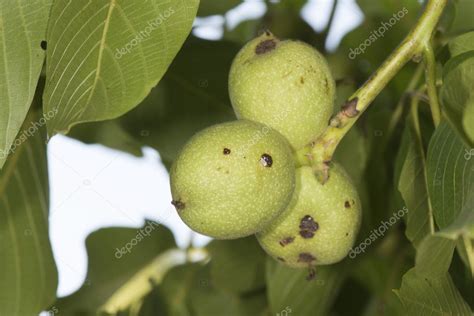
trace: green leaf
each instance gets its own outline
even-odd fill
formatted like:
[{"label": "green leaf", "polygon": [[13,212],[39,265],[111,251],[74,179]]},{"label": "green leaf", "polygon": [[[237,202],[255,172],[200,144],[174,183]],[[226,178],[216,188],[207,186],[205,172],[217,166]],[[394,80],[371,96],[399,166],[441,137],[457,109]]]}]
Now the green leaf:
[{"label": "green leaf", "polygon": [[436,277],[447,273],[450,267],[456,245],[458,242],[458,249],[462,255],[464,255],[466,264],[474,276],[474,252],[472,246],[472,240],[474,237],[474,212],[472,212],[474,205],[474,194],[471,194],[468,202],[456,220],[449,226],[433,234],[426,237],[419,246],[416,257],[416,267],[419,275],[430,277]]},{"label": "green leaf", "polygon": [[223,14],[240,4],[242,2],[239,0],[201,0],[200,2],[199,9],[197,15],[200,16],[208,16],[212,15]]},{"label": "green leaf", "polygon": [[45,53],[41,46],[45,36],[49,11],[52,0],[39,1],[23,0],[16,1],[10,0],[2,0],[0,4],[0,71],[2,75],[0,87],[0,169],[2,168],[10,151],[11,146],[17,135],[27,114],[33,99],[44,60]]},{"label": "green leaf", "polygon": [[474,212],[472,211],[474,208],[474,195],[471,191],[468,204],[467,202],[465,206],[456,220],[449,226],[437,233],[442,237],[456,241],[457,239],[457,249],[467,267],[468,267],[473,277],[474,277]]},{"label": "green leaf", "polygon": [[451,264],[449,272],[456,286],[465,300],[473,310],[474,306],[474,296],[471,294],[474,293],[474,279],[470,271],[463,266],[464,262],[461,260],[460,256],[455,255]]},{"label": "green leaf", "polygon": [[212,259],[210,264],[211,266],[211,274],[212,280],[216,287],[225,290],[236,293],[242,293],[265,287],[265,276],[264,272],[265,268],[266,256],[254,236],[251,237],[228,241],[220,240],[216,240],[211,242],[208,247]]},{"label": "green leaf", "polygon": [[455,38],[449,42],[449,49],[452,57],[474,50],[474,31],[472,31],[460,35]]},{"label": "green leaf", "polygon": [[[446,122],[442,122],[436,130],[429,144],[427,167],[428,184],[433,210],[433,214],[437,225],[442,229],[434,235],[450,240],[443,242],[448,243],[453,249],[458,239],[462,242],[460,251],[467,253],[466,262],[474,274],[474,251],[471,246],[470,240],[474,239],[474,205],[474,153],[465,146],[456,132]],[[427,250],[428,254],[433,247],[428,246]],[[427,265],[433,267],[432,263]],[[441,249],[440,245],[436,246]],[[441,257],[438,261],[443,260]]]},{"label": "green leaf", "polygon": [[134,2],[123,0],[71,1],[59,0],[53,3],[48,27],[47,78],[44,96],[45,113],[57,108],[58,112],[48,123],[48,135],[68,132],[71,127],[79,123],[112,119],[124,114],[141,102],[162,77],[189,33],[197,10],[199,0],[142,0]]},{"label": "green leaf", "polygon": [[[384,315],[395,315],[393,316],[403,315],[402,305],[397,296],[393,293],[392,289],[399,286],[403,273],[406,271],[407,261],[406,251],[400,251],[400,249],[396,249],[397,255],[395,259],[391,254],[383,253],[379,253],[367,254],[356,261],[356,266],[350,270],[358,283],[366,287],[371,296],[367,304],[365,312],[363,315],[367,316],[372,315],[380,315],[382,309]],[[336,305],[346,304],[348,298],[341,293],[337,302],[336,300]],[[350,295],[355,295],[355,293],[350,293]],[[351,312],[350,308],[346,311]]]},{"label": "green leaf", "polygon": [[[407,311],[419,312],[430,311],[435,314],[448,315],[470,315],[470,309],[453,283],[448,272],[452,261],[456,241],[463,233],[465,226],[474,228],[474,213],[472,213],[472,206],[472,202],[468,211],[470,215],[470,221],[465,222],[463,212],[459,218],[466,225],[457,228],[455,232],[453,228],[449,227],[426,237],[419,246],[417,251],[415,268],[409,271],[403,278],[401,287],[398,294]],[[474,257],[474,253],[471,248],[470,258]]]},{"label": "green leaf", "polygon": [[365,14],[369,17],[373,19],[383,17],[390,17],[396,12],[406,7],[408,12],[412,11],[418,13],[420,9],[420,4],[409,0],[402,0],[395,2],[388,0],[382,0],[375,2],[368,0],[357,0],[357,3]]},{"label": "green leaf", "polygon": [[320,266],[316,267],[316,277],[312,280],[307,280],[308,272],[307,270],[289,268],[277,262],[272,259],[268,258],[266,270],[267,290],[267,294],[270,305],[270,309],[273,314],[278,313],[282,314],[285,310],[300,316],[326,315],[330,310],[340,288],[347,274],[347,267],[344,263],[328,266]]},{"label": "green leaf", "polygon": [[368,144],[367,140],[359,129],[353,128],[343,138],[338,146],[334,156],[334,159],[344,167],[353,181],[358,184],[363,182],[364,172],[366,168],[368,157]]},{"label": "green leaf", "polygon": [[214,124],[235,119],[228,95],[228,71],[238,49],[238,45],[228,42],[215,42],[196,39],[191,37],[185,44],[160,84],[156,87],[140,106],[122,118],[122,123],[126,130],[143,143],[158,150],[163,161],[168,165],[173,161],[181,148],[193,134],[204,128]]},{"label": "green leaf", "polygon": [[[191,315],[189,297],[189,293],[196,282],[196,276],[202,267],[200,264],[187,264],[173,267],[165,276],[162,282],[159,286],[160,297],[162,297],[167,315],[174,316],[186,316]],[[199,286],[204,286],[208,284],[207,280],[198,282]],[[154,314],[157,314],[155,309]]]},{"label": "green leaf", "polygon": [[260,19],[252,19],[250,20],[246,20],[237,25],[235,28],[231,29],[226,28],[224,31],[223,39],[226,40],[235,42],[243,46],[246,43],[252,39],[257,35],[259,30],[261,27]]},{"label": "green leaf", "polygon": [[420,275],[429,276],[434,276],[441,275],[447,272],[451,263],[454,250],[456,244],[454,240],[447,239],[437,234],[434,234],[425,238],[421,244],[417,253],[416,260],[416,267]]},{"label": "green leaf", "polygon": [[[453,129],[446,122],[442,122],[436,130],[429,144],[427,163],[428,188],[433,208],[433,212],[437,225],[442,229],[426,237],[418,247],[415,268],[411,270],[404,276],[401,288],[398,294],[408,312],[418,313],[429,312],[436,314],[470,315],[471,311],[455,287],[448,272],[452,260],[454,249],[459,238],[467,240],[470,245],[469,239],[474,237],[474,214],[472,210],[474,206],[474,162],[470,161],[464,154],[469,152]],[[467,252],[469,258],[474,258],[474,253],[470,246]],[[470,262],[471,272],[474,264]]]},{"label": "green leaf", "polygon": [[418,274],[416,268],[413,268],[403,277],[402,286],[396,293],[404,306],[406,315],[445,315],[468,316],[472,315],[472,311],[462,298],[459,292],[454,285],[452,280],[448,273],[445,273],[436,277],[428,277]]},{"label": "green leaf", "polygon": [[432,205],[434,217],[437,225],[442,229],[451,225],[465,207],[473,201],[469,198],[474,194],[474,154],[466,147],[452,128],[446,122],[442,122],[436,130],[430,142],[427,157],[427,172],[428,184]]},{"label": "green leaf", "polygon": [[101,144],[110,148],[123,151],[139,157],[143,155],[141,144],[125,130],[118,120],[108,120],[110,121],[87,123],[81,124],[73,127],[68,136],[79,140],[87,144]]},{"label": "green leaf", "polygon": [[474,20],[472,19],[474,12],[474,2],[471,0],[458,0],[454,1],[455,6],[455,17],[450,29],[450,34],[460,34],[458,33],[469,31],[474,29]]},{"label": "green leaf", "polygon": [[[150,294],[142,301],[139,311],[138,316],[163,315],[169,316],[170,314],[166,312],[166,306],[164,300],[161,296],[159,288],[154,288]],[[180,304],[176,307],[181,306]],[[186,315],[185,313],[181,315]]]},{"label": "green leaf", "polygon": [[474,239],[474,211],[473,213],[474,205],[474,192],[471,190],[468,194],[466,201],[463,208],[457,218],[453,222],[453,223],[442,230],[438,233],[447,238],[455,239],[462,235],[470,239]]},{"label": "green leaf", "polygon": [[13,148],[14,152],[10,156],[0,174],[0,302],[0,315],[16,316],[35,315],[49,307],[55,300],[58,280],[57,272],[48,235],[49,195],[45,129],[38,123],[41,117],[38,113],[30,112]]},{"label": "green leaf", "polygon": [[193,312],[192,315],[200,316],[219,315],[233,316],[262,315],[267,305],[264,292],[260,291],[246,295],[238,296],[229,292],[219,290],[212,282],[210,266],[206,265],[198,271],[194,278],[189,296],[190,307]]},{"label": "green leaf", "polygon": [[86,239],[86,245],[88,256],[88,271],[86,281],[78,291],[69,296],[60,299],[55,305],[63,314],[73,314],[83,313],[87,315],[95,315],[100,309],[112,313],[123,309],[135,300],[140,299],[150,292],[153,288],[149,281],[159,278],[169,266],[165,251],[176,247],[172,233],[165,227],[148,220],[141,229],[127,228],[104,228],[93,233]]},{"label": "green leaf", "polygon": [[[184,265],[176,266],[167,273],[155,292],[151,294],[152,297],[145,299],[148,314],[145,314],[145,309],[140,315],[146,316],[151,315],[188,316],[194,315],[199,316],[222,315],[236,316],[259,315],[263,315],[263,311],[266,307],[265,291],[259,291],[253,292],[240,296],[221,290],[214,285],[209,264],[203,265],[200,263],[189,263]],[[155,301],[155,308],[149,304],[152,300]]]},{"label": "green leaf", "polygon": [[406,235],[416,248],[417,248],[424,237],[431,233],[432,217],[432,212],[429,199],[426,174],[425,159],[424,149],[421,140],[413,126],[413,117],[410,116],[406,123],[408,123],[405,129],[402,142],[407,145],[402,145],[406,153],[400,175],[399,179],[398,188],[408,209],[406,233]]},{"label": "green leaf", "polygon": [[457,56],[449,60],[444,67],[443,72],[443,85],[440,92],[441,100],[448,119],[459,134],[463,137],[464,141],[472,147],[474,147],[474,90],[471,88],[474,81],[474,51],[468,51]]}]

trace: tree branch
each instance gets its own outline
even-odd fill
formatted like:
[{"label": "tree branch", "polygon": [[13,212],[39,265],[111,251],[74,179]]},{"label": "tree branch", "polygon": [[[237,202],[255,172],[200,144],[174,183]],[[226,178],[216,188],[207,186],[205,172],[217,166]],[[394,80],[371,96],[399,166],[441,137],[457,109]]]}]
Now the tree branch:
[{"label": "tree branch", "polygon": [[432,34],[439,19],[446,5],[447,0],[429,0],[422,15],[413,29],[395,50],[379,68],[349,99],[342,107],[341,111],[333,117],[325,131],[311,143],[296,153],[297,164],[302,165],[311,165],[319,181],[323,183],[328,179],[329,165],[337,145],[375,98],[409,60],[415,57],[419,57],[426,52],[424,50],[431,39]]},{"label": "tree branch", "polygon": [[429,41],[424,48],[425,79],[426,81],[428,97],[432,115],[435,126],[439,125],[441,118],[441,114],[436,84],[437,77],[436,76],[436,64],[435,55],[431,44]]}]

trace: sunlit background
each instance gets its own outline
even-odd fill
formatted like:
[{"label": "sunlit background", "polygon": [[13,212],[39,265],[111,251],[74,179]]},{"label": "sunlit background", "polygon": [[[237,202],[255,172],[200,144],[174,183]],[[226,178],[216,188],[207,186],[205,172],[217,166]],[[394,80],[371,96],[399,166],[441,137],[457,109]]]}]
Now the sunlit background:
[{"label": "sunlit background", "polygon": [[[151,219],[164,224],[172,230],[180,247],[185,247],[192,241],[195,246],[205,245],[209,238],[192,233],[181,221],[170,203],[171,199],[168,173],[160,161],[159,153],[151,148],[144,148],[144,157],[138,158],[123,152],[115,151],[99,145],[86,145],[65,136],[56,136],[50,140],[48,148],[51,194],[50,233],[55,257],[59,272],[59,281],[58,296],[65,296],[77,290],[84,281],[87,271],[87,257],[84,241],[88,234],[102,227],[115,226],[141,227],[146,219]],[[241,21],[258,18],[264,15],[267,6],[260,0],[247,0],[223,16],[215,16],[197,19],[194,30],[195,35],[206,39],[217,40],[221,38],[224,28],[232,29]],[[326,45],[328,51],[335,50],[344,34],[356,27],[362,22],[363,16],[354,0],[340,0],[337,7]],[[302,16],[317,32],[323,30],[328,22],[333,0],[310,0],[302,12]]]}]

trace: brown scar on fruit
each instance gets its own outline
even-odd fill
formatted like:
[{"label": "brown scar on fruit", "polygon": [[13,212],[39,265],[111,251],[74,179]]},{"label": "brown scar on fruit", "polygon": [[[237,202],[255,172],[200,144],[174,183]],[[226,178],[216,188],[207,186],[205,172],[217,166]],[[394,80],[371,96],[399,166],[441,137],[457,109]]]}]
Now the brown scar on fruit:
[{"label": "brown scar on fruit", "polygon": [[273,39],[269,39],[261,42],[256,46],[255,52],[257,55],[261,55],[269,52],[275,49],[276,47],[276,41]]},{"label": "brown scar on fruit", "polygon": [[316,260],[316,258],[312,255],[309,253],[300,253],[298,258],[298,262],[310,263]]},{"label": "brown scar on fruit", "polygon": [[319,182],[324,185],[329,179],[330,175],[329,172],[331,161],[332,160],[327,160],[323,162],[320,168],[314,171],[314,173]]},{"label": "brown scar on fruit", "polygon": [[264,155],[263,153],[260,159],[260,163],[265,167],[271,167],[273,163],[273,160],[271,156],[265,153]]},{"label": "brown scar on fruit", "polygon": [[223,154],[225,155],[229,155],[231,152],[232,151],[228,148],[224,148],[223,150]]},{"label": "brown scar on fruit", "polygon": [[304,77],[300,77],[300,83],[303,84],[304,84]]},{"label": "brown scar on fruit", "polygon": [[293,242],[294,241],[294,237],[287,237],[279,241],[279,244],[283,247],[284,247],[289,244]]},{"label": "brown scar on fruit", "polygon": [[358,99],[358,97],[354,98],[354,99],[346,101],[346,102],[341,108],[341,112],[346,116],[350,118],[352,118],[356,116],[360,113],[357,109]]},{"label": "brown scar on fruit", "polygon": [[316,222],[314,220],[310,215],[306,215],[301,219],[299,227],[300,228],[300,232],[299,232],[302,237],[306,239],[311,238],[313,237],[315,232],[319,229],[319,224]]},{"label": "brown scar on fruit", "polygon": [[345,208],[351,208],[354,204],[355,206],[355,202],[352,198],[349,202],[349,200],[346,200],[344,204]]},{"label": "brown scar on fruit", "polygon": [[178,211],[180,211],[184,209],[185,207],[185,203],[179,200],[172,200],[171,203],[176,209]]},{"label": "brown scar on fruit", "polygon": [[307,281],[310,281],[315,279],[316,275],[316,271],[314,267],[309,267],[308,270],[308,274],[306,278]]}]

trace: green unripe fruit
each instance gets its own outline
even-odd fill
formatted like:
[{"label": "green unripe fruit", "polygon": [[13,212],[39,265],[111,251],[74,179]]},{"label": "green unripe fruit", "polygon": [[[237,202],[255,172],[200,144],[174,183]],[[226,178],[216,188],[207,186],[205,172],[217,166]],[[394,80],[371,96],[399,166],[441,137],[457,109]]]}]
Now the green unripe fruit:
[{"label": "green unripe fruit", "polygon": [[287,138],[294,149],[298,149],[307,144],[324,130],[333,112],[333,105],[335,97],[335,83],[327,63],[322,55],[315,49],[309,45],[302,42],[289,40],[281,41],[276,38],[270,33],[266,32],[243,47],[234,60],[230,71],[229,82],[229,92],[233,107],[237,117],[263,123],[274,128]]},{"label": "green unripe fruit", "polygon": [[262,124],[245,120],[240,120],[210,127],[193,136],[182,150],[171,169],[171,190],[174,204],[180,217],[189,227],[198,232],[218,239],[229,239],[247,236],[261,230],[285,210],[291,200],[295,185],[295,169],[291,149],[286,139],[276,131]]},{"label": "green unripe fruit", "polygon": [[288,209],[283,212],[268,228],[257,234],[259,242],[267,253],[287,265],[293,267],[305,267],[317,265],[323,265],[335,263],[343,259],[349,252],[355,241],[361,223],[361,206],[356,189],[343,169],[337,165],[333,165],[330,171],[330,177],[324,185],[317,181],[310,167],[302,167],[296,170],[296,185],[295,196]]}]

